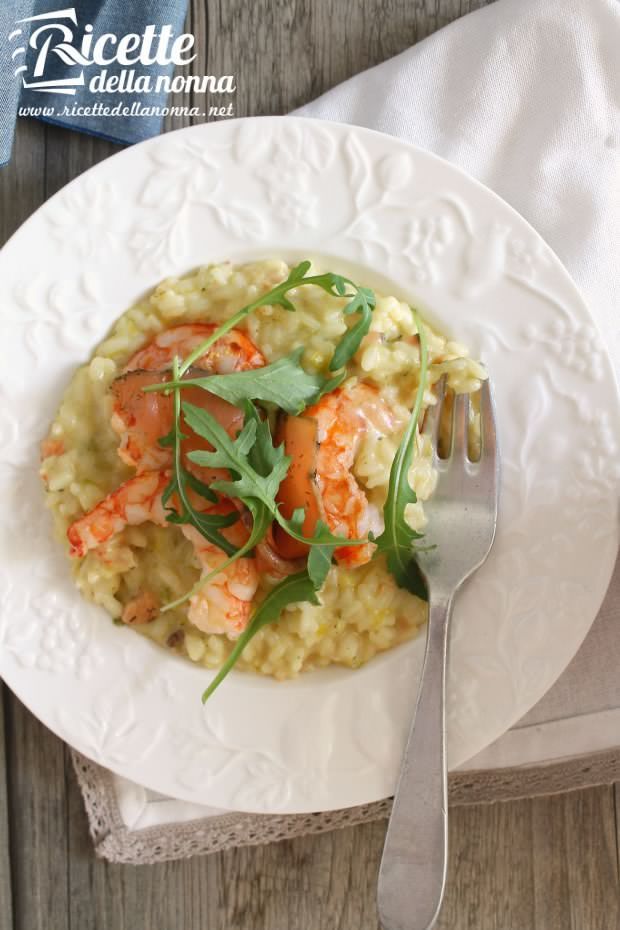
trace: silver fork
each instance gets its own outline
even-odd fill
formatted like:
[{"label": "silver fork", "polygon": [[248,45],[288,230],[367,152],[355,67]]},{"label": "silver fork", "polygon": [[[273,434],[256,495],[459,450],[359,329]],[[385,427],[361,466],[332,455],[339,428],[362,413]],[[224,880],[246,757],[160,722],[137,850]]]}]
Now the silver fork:
[{"label": "silver fork", "polygon": [[454,593],[487,558],[495,536],[499,479],[499,466],[493,402],[489,382],[484,382],[481,391],[481,452],[479,460],[471,463],[468,456],[469,395],[458,395],[454,402],[450,448],[446,459],[438,456],[439,421],[445,394],[445,379],[441,379],[438,404],[428,411],[423,430],[432,436],[434,464],[439,473],[437,488],[427,507],[429,521],[427,537],[437,548],[419,555],[418,560],[429,589],[429,612],[426,649],[415,711],[401,767],[379,873],[378,909],[382,930],[428,930],[436,924],[445,888],[447,861],[447,790],[445,712],[445,689],[448,631]]}]

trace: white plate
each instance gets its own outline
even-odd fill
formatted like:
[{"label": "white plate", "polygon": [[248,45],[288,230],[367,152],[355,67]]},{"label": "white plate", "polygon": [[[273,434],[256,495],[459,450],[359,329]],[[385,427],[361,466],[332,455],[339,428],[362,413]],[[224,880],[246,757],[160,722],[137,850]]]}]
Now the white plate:
[{"label": "white plate", "polygon": [[501,517],[492,556],[460,596],[455,609],[449,683],[449,754],[452,768],[472,756],[508,728],[541,697],[575,654],[596,613],[609,580],[618,543],[615,496],[618,478],[619,408],[611,364],[583,301],[560,262],[530,226],[495,195],[451,165],[393,138],[365,130],[295,118],[258,118],[205,125],[163,136],[119,153],[70,183],[27,221],[0,253],[3,335],[0,347],[0,556],[0,672],[10,686],[41,720],[81,752],[130,779],[175,797],[226,808],[269,813],[322,810],[372,801],[392,793],[415,695],[424,645],[423,638],[392,651],[356,671],[332,669],[286,683],[235,672],[203,710],[199,697],[211,674],[110,623],[104,612],[81,600],[51,533],[37,474],[38,446],[74,368],[83,361],[117,316],[162,277],[222,258],[325,256],[325,267],[367,266],[366,282],[409,298],[486,362],[495,385],[503,462]]}]

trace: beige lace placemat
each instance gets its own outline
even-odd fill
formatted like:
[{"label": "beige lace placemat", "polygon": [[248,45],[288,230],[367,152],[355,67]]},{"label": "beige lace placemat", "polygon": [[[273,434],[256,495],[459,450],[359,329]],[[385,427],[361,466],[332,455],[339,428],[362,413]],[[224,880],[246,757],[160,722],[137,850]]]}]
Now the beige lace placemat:
[{"label": "beige lace placemat", "polygon": [[[149,827],[133,831],[126,826],[121,816],[111,773],[72,750],[74,766],[84,798],[96,854],[116,863],[146,864],[210,853],[237,846],[263,844],[308,834],[314,834],[384,818],[390,814],[391,799],[351,808],[327,812],[298,815],[258,815],[229,812],[183,823],[173,823]],[[620,780],[620,748],[586,757],[579,757],[533,767],[521,767],[492,771],[453,772],[448,780],[450,805],[474,804],[551,794]]]}]

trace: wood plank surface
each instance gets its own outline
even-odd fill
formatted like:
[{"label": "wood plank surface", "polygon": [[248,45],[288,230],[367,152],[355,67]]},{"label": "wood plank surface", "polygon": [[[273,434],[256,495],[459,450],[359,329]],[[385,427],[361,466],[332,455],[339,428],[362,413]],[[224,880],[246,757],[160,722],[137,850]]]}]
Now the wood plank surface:
[{"label": "wood plank surface", "polygon": [[[23,839],[27,840],[29,834],[39,836],[39,819],[43,814],[41,786],[43,771],[30,765],[31,759],[14,746],[12,737],[14,716],[21,710],[13,700],[9,690],[2,685],[0,737],[0,842],[0,930],[13,930],[21,893],[33,869],[47,870],[54,843],[39,857],[39,846],[28,841],[27,855],[23,855],[26,845],[16,832],[21,826],[17,808],[25,799],[28,785],[31,789],[29,809],[38,811],[33,829],[28,828]],[[45,199],[45,127],[32,121],[24,120],[17,130],[11,163],[0,170],[0,243],[2,244]],[[31,716],[27,715],[26,741],[41,728]],[[56,739],[49,734],[55,753],[62,751]],[[41,884],[42,888],[49,884],[44,876]],[[59,837],[63,842],[64,824]],[[33,930],[42,925],[33,923]],[[8,793],[4,797],[4,785]]]},{"label": "wood plank surface", "polygon": [[9,808],[7,782],[7,776],[4,709],[5,711],[6,688],[0,681],[0,930],[8,929],[13,927],[13,909],[11,879],[10,839],[8,812]]},{"label": "wood plank surface", "polygon": [[[377,930],[374,891],[386,824],[375,823],[258,848],[231,850],[209,857],[148,867],[115,866],[94,858],[82,801],[65,748],[4,688],[0,702],[0,930]],[[451,811],[448,891],[439,924],[440,930],[616,930],[620,925],[617,810],[620,788],[593,789],[553,798],[457,809]],[[235,73],[238,88],[233,97],[237,116],[284,112],[311,99],[355,73],[392,56],[457,17],[484,4],[486,0],[276,0],[191,0],[188,29],[196,35],[199,55],[192,68],[195,74]],[[0,174],[0,243],[4,241],[36,207],[73,177],[118,149],[111,143],[25,120],[20,122],[13,160]],[[180,128],[188,119],[174,116],[166,120],[166,129]]]},{"label": "wood plank surface", "polygon": [[448,891],[437,930],[616,930],[620,925],[620,906],[613,788],[599,787],[546,798],[529,799],[502,804],[451,809],[450,817],[450,850]]},{"label": "wood plank surface", "polygon": [[8,702],[6,717],[6,739],[8,766],[10,847],[12,863],[12,886],[15,930],[69,930],[68,887],[66,775],[64,745],[29,713],[18,700],[13,699]]}]

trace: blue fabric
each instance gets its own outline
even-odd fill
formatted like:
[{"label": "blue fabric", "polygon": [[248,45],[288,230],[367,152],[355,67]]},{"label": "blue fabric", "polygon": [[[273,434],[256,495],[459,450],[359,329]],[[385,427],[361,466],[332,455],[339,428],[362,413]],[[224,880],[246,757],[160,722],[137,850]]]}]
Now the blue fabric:
[{"label": "blue fabric", "polygon": [[[119,39],[128,34],[142,35],[147,25],[155,25],[158,34],[162,27],[170,26],[173,37],[181,36],[188,0],[74,0],[71,8],[71,0],[0,0],[0,165],[8,163],[10,157],[18,108],[31,107],[30,114],[49,122],[123,143],[134,143],[158,134],[163,120],[162,115],[138,115],[137,108],[164,107],[167,97],[166,90],[144,92],[127,86],[116,93],[89,89],[90,82],[105,67],[108,77],[120,78],[123,71],[132,72],[133,82],[148,75],[154,83],[160,75],[173,75],[174,64],[91,64],[78,60],[86,25],[91,24],[93,41],[109,32]],[[42,45],[49,37],[50,47],[42,63],[42,74],[34,75]],[[29,46],[29,38],[43,26],[49,27],[37,37],[37,49]],[[28,22],[18,21],[52,13],[53,17]],[[116,114],[105,114],[101,109],[128,108]],[[110,44],[105,48],[106,58],[114,53],[116,47]],[[98,112],[79,112],[82,107],[99,107]],[[41,89],[42,82],[51,82],[51,92]],[[187,57],[195,53],[195,48],[184,51]],[[187,65],[180,73],[192,73]],[[61,25],[67,30],[66,39],[61,30]],[[15,70],[20,67],[25,68],[15,76]],[[40,85],[27,88],[23,83]],[[78,84],[81,74],[84,84]],[[61,94],[60,88],[70,92]]]}]

